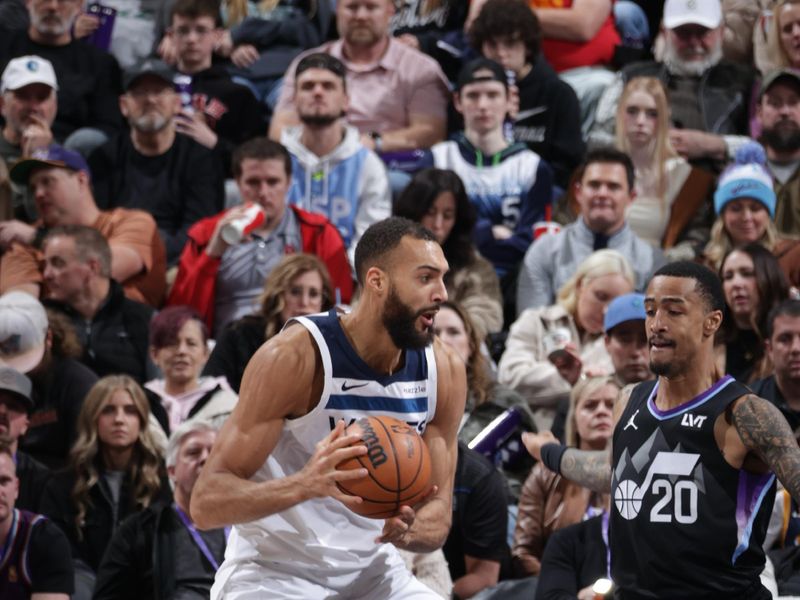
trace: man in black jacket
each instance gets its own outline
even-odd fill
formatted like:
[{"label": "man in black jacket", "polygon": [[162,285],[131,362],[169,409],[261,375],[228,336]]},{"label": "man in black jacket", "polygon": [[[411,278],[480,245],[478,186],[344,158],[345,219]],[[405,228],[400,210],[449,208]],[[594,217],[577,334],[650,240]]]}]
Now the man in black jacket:
[{"label": "man in black jacket", "polygon": [[177,57],[176,70],[190,88],[179,88],[185,106],[176,119],[176,131],[190,137],[203,146],[215,150],[225,168],[229,172],[233,149],[245,141],[264,134],[267,126],[264,107],[249,88],[234,81],[223,66],[211,64],[213,51],[218,46],[224,30],[219,26],[219,10],[214,4],[203,0],[177,0],[171,10],[171,24],[169,35],[173,39]]},{"label": "man in black jacket", "polygon": [[208,422],[188,421],[176,429],[170,438],[166,458],[169,475],[174,484],[174,501],[172,505],[157,503],[125,520],[113,536],[99,567],[93,600],[161,600],[178,597],[191,592],[198,597],[208,597],[217,567],[222,561],[226,543],[226,535],[223,529],[200,531],[195,527],[189,515],[189,504],[194,485],[216,438],[216,431]]},{"label": "man in black jacket", "polygon": [[29,378],[9,366],[0,366],[0,442],[7,444],[14,456],[19,484],[16,508],[39,513],[39,503],[50,476],[49,469],[25,453],[18,450],[19,439],[24,435],[28,427],[30,413],[34,406],[31,397],[32,385]]},{"label": "man in black jacket", "polygon": [[148,355],[148,326],[154,310],[150,307],[126,298],[121,286],[110,277],[111,251],[105,238],[94,229],[83,226],[66,226],[50,230],[43,243],[44,257],[44,277],[52,307],[64,312],[70,319],[84,349],[81,361],[100,376],[121,373],[128,374],[142,384],[156,374]]},{"label": "man in black jacket", "polygon": [[130,126],[130,132],[120,133],[90,155],[89,163],[97,206],[105,210],[119,207],[141,209],[153,215],[166,249],[168,265],[175,264],[186,241],[188,228],[197,221],[217,213],[224,207],[224,167],[217,153],[178,132],[177,124],[180,120],[181,101],[173,86],[171,71],[160,61],[147,60],[125,74],[125,92],[119,99],[121,109]]},{"label": "man in black jacket", "polygon": [[514,141],[523,143],[547,161],[553,169],[556,184],[563,189],[568,186],[569,177],[582,160],[585,150],[581,129],[581,118],[579,101],[573,88],[560,78],[540,53],[541,30],[538,18],[527,5],[516,0],[488,0],[469,29],[470,44],[484,56],[501,64],[507,73],[512,72],[519,94],[519,106],[513,124]]}]

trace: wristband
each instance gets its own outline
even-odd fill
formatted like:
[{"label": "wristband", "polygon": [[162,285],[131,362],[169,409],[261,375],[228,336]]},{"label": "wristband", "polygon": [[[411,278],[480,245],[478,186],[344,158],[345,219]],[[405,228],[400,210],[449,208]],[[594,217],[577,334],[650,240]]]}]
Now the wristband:
[{"label": "wristband", "polygon": [[560,466],[564,453],[567,451],[568,447],[558,443],[549,443],[544,445],[543,445],[540,451],[541,455],[541,462],[550,470],[560,475],[561,473]]}]

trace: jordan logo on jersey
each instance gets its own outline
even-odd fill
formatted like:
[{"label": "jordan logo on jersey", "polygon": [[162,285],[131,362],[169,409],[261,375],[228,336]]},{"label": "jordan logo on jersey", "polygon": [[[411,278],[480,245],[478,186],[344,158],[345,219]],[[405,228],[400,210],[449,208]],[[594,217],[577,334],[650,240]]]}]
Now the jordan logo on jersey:
[{"label": "jordan logo on jersey", "polygon": [[659,451],[651,463],[641,486],[631,479],[622,480],[614,489],[614,501],[617,511],[624,519],[631,520],[639,515],[645,494],[649,492],[659,498],[650,511],[649,518],[651,522],[676,522],[686,524],[694,523],[697,519],[697,511],[699,490],[696,481],[676,478],[680,476],[691,476],[701,455],[692,453]]}]

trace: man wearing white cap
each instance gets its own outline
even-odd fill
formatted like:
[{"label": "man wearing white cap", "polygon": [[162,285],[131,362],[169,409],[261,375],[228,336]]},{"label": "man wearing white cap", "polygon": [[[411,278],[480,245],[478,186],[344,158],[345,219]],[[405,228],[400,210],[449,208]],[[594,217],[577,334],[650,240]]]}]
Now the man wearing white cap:
[{"label": "man wearing white cap", "polygon": [[28,28],[20,30],[6,30],[0,37],[0,70],[15,58],[34,54],[51,62],[59,78],[58,113],[52,127],[55,141],[85,155],[109,135],[123,127],[116,99],[121,87],[121,73],[115,58],[108,53],[73,37],[72,28],[85,3],[80,0],[59,0],[55,2],[36,0],[25,0],[29,18]]},{"label": "man wearing white cap", "polygon": [[[76,437],[76,422],[85,396],[97,380],[97,375],[76,360],[65,355],[68,322],[61,327],[55,326],[56,336],[51,331],[47,314],[41,303],[31,295],[17,290],[0,295],[0,369],[7,367],[28,376],[33,388],[28,389],[24,430],[20,431],[20,421],[13,425],[10,413],[0,410],[0,437],[11,435],[20,448],[32,457],[52,468],[64,466],[70,448]],[[27,468],[28,461],[20,465]],[[32,505],[24,508],[39,508]],[[8,427],[4,432],[3,423]]]},{"label": "man wearing white cap", "polygon": [[[0,132],[0,156],[5,162],[8,168],[23,155],[29,155],[37,148],[48,146],[53,140],[52,126],[57,110],[57,80],[52,64],[41,57],[30,55],[13,59],[8,64],[0,77],[0,113],[6,123]],[[24,187],[12,183],[12,203],[14,215],[26,221],[35,215],[32,202]],[[0,241],[4,236],[3,231],[8,228],[9,222],[0,223]]]},{"label": "man wearing white cap", "polygon": [[679,154],[708,167],[717,168],[733,155],[738,147],[747,141],[749,105],[755,72],[751,66],[722,60],[722,48],[724,27],[720,0],[665,0],[662,26],[665,43],[662,62],[651,61],[635,63],[624,68],[619,74],[615,82],[606,89],[598,104],[595,126],[590,137],[596,144],[613,140],[617,106],[625,84],[634,77],[647,76],[658,78],[664,86],[671,109],[672,128],[669,133],[671,143]]}]

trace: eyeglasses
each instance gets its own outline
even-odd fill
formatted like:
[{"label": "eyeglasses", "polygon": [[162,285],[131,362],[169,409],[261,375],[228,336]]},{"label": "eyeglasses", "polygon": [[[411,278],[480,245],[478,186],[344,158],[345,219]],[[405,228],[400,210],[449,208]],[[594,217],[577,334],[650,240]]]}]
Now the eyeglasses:
[{"label": "eyeglasses", "polygon": [[174,33],[178,37],[184,38],[189,37],[193,32],[199,37],[204,37],[214,32],[216,29],[199,26],[195,27],[183,26],[175,28],[170,28],[170,31]]}]

